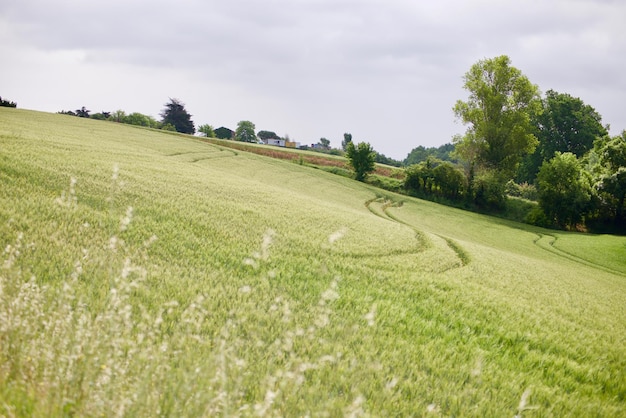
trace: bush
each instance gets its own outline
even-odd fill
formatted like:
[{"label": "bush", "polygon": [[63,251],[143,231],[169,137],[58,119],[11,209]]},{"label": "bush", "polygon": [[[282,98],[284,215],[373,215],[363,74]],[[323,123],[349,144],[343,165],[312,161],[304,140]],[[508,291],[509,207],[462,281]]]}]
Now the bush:
[{"label": "bush", "polygon": [[497,173],[491,172],[487,172],[475,177],[473,186],[474,194],[474,202],[480,209],[495,210],[501,210],[505,208],[506,202],[506,191],[505,184],[499,177]]},{"label": "bush", "polygon": [[526,182],[519,184],[513,181],[514,180],[509,180],[505,186],[506,194],[510,196],[517,197],[533,201],[538,201],[538,192],[535,186]]},{"label": "bush", "polygon": [[369,143],[362,142],[355,146],[353,142],[349,142],[346,148],[346,156],[354,170],[355,174],[355,179],[358,181],[365,181],[366,177],[375,169],[375,152]]},{"label": "bush", "polygon": [[387,177],[375,175],[371,175],[368,179],[368,183],[376,187],[386,190],[396,192],[400,192],[403,186],[403,181],[398,179]]},{"label": "bush", "polygon": [[580,163],[573,153],[556,153],[554,158],[542,164],[537,179],[539,187],[539,203],[547,218],[560,227],[574,226],[581,221],[588,210],[591,199],[591,188],[587,179],[582,172]]},{"label": "bush", "polygon": [[551,226],[551,223],[543,211],[538,205],[529,212],[524,220],[525,223],[538,226],[547,228]]}]

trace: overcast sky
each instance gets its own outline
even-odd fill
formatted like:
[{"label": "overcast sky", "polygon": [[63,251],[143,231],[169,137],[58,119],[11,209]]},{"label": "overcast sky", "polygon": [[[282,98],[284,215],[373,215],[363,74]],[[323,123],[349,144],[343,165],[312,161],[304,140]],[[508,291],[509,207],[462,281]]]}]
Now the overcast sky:
[{"label": "overcast sky", "polygon": [[598,111],[614,135],[626,128],[626,1],[620,0],[233,0],[118,0],[96,1],[74,0],[0,0],[0,96],[18,103],[18,107],[53,112],[87,107],[93,112],[123,110],[157,117],[170,97],[183,101],[197,126],[205,123],[234,129],[240,120],[252,120],[258,130],[270,130],[303,143],[315,143],[323,136],[338,148],[345,132],[352,133],[354,142],[369,141],[378,152],[402,160],[415,146],[440,146],[465,129],[451,111],[456,100],[468,98],[461,78],[477,60],[505,55],[544,93],[549,89],[579,97]]}]

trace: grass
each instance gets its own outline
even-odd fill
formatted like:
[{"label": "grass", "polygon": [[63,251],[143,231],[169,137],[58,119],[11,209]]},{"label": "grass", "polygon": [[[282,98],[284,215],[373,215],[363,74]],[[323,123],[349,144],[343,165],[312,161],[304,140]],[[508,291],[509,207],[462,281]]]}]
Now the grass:
[{"label": "grass", "polygon": [[4,251],[0,257],[0,416],[508,416],[623,416],[626,412],[625,238],[549,231],[386,192],[325,171],[175,135],[106,122],[13,109],[0,109],[0,246]]}]

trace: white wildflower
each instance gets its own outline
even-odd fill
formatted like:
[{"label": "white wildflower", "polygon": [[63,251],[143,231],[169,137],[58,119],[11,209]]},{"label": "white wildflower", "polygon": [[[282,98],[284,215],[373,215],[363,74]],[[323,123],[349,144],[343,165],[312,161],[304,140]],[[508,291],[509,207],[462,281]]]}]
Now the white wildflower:
[{"label": "white wildflower", "polygon": [[121,219],[120,227],[120,231],[124,231],[129,227],[127,226],[131,223],[133,214],[133,209],[131,205],[127,209],[125,216]]},{"label": "white wildflower", "polygon": [[109,241],[109,249],[113,250],[111,251],[116,251],[117,247],[118,239],[116,236],[112,236]]},{"label": "white wildflower", "polygon": [[523,392],[518,408],[518,414],[514,416],[516,417],[514,418],[521,418],[522,416],[522,412],[526,410],[538,409],[540,407],[536,406],[528,406],[527,404],[529,398],[531,394],[531,390],[532,389],[528,388]]},{"label": "white wildflower", "polygon": [[243,261],[244,265],[248,265],[251,266],[256,269],[258,267],[258,263],[254,259],[250,258],[245,258]]},{"label": "white wildflower", "polygon": [[362,406],[365,401],[365,399],[362,395],[358,395],[349,407],[344,410],[344,416],[346,417],[355,418],[364,415],[365,413]]},{"label": "white wildflower", "polygon": [[364,318],[367,322],[370,327],[375,325],[376,307],[375,303],[370,310],[364,317]]},{"label": "white wildflower", "polygon": [[385,387],[387,390],[391,390],[396,387],[398,383],[398,379],[395,377],[393,377],[385,386]]},{"label": "white wildflower", "polygon": [[428,405],[426,409],[427,412],[432,413],[438,412],[438,406],[436,404],[432,403]]},{"label": "white wildflower", "polygon": [[329,236],[328,239],[329,244],[332,244],[342,238],[346,234],[347,230],[346,228],[341,228],[340,230],[336,231]]}]

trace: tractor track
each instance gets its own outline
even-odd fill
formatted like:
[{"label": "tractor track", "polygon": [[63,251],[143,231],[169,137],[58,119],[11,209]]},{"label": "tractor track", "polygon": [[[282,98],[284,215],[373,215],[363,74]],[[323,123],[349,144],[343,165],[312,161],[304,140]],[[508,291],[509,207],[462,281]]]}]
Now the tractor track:
[{"label": "tractor track", "polygon": [[[415,236],[420,244],[420,251],[411,252],[416,255],[434,247],[435,245],[425,232],[420,230],[413,225],[401,220],[390,212],[390,208],[402,206],[402,202],[394,202],[388,199],[381,197],[376,197],[365,202],[366,208],[373,214],[383,219],[403,225],[410,228],[415,232]],[[457,268],[463,267],[469,264],[471,260],[468,253],[462,247],[462,246],[452,239],[438,234],[430,234],[444,242],[447,247],[454,253],[458,261],[455,265],[444,268],[438,273],[442,273]],[[373,206],[374,203],[379,203],[381,207],[380,211],[375,209]]]}]

